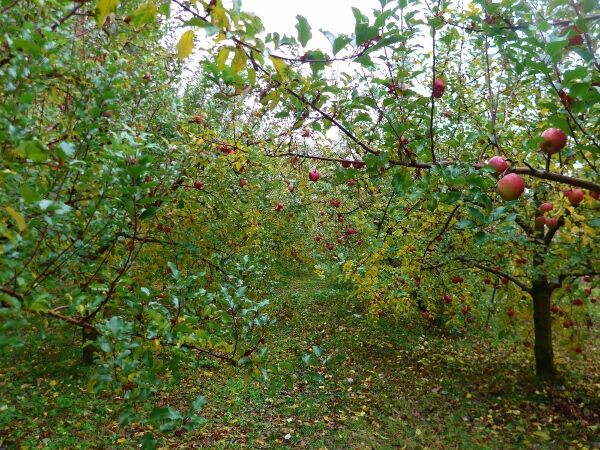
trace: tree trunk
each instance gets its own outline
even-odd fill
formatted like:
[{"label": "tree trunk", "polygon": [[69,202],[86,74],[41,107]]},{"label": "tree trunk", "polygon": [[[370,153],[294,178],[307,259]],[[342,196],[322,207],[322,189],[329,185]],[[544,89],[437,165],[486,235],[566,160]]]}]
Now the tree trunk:
[{"label": "tree trunk", "polygon": [[90,330],[86,328],[82,328],[82,339],[83,343],[82,350],[82,360],[84,364],[90,365],[94,363],[94,355],[98,349],[96,343],[95,343],[98,336],[98,332],[94,330]]},{"label": "tree trunk", "polygon": [[541,280],[534,283],[531,294],[533,299],[534,309],[534,321],[535,343],[534,348],[536,364],[536,375],[541,378],[552,379],[555,375],[553,358],[554,360],[552,340],[551,298],[553,289],[546,280]]}]

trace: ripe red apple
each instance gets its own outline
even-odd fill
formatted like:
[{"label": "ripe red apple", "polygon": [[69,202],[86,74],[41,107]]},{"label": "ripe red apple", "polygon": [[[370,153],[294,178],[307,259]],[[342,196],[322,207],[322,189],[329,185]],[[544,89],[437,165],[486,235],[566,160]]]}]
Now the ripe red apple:
[{"label": "ripe red apple", "polygon": [[433,85],[433,96],[436,98],[441,98],[443,95],[445,91],[446,87],[446,83],[444,79],[439,77],[435,79]]},{"label": "ripe red apple", "polygon": [[580,354],[584,351],[583,350],[582,347],[578,346],[574,348],[575,352],[575,353]]},{"label": "ripe red apple", "polygon": [[547,222],[546,218],[543,216],[538,216],[537,218],[536,216],[535,222],[537,226],[541,226],[543,227]]},{"label": "ripe red apple", "polygon": [[553,208],[553,204],[549,202],[545,202],[541,204],[539,208],[539,211],[543,213],[551,211]]},{"label": "ripe red apple", "polygon": [[429,312],[427,311],[422,311],[421,315],[423,319],[429,321],[431,320],[431,316]]},{"label": "ripe red apple", "polygon": [[526,259],[528,258],[521,257],[516,260],[516,263],[521,265],[526,264],[528,260]]},{"label": "ripe red apple", "polygon": [[347,160],[343,160],[342,162],[341,160],[341,164],[343,168],[350,168],[352,166],[352,162]]},{"label": "ripe red apple", "polygon": [[568,319],[564,321],[563,326],[563,327],[567,329],[573,326],[574,324],[575,323],[571,320]]},{"label": "ripe red apple", "polygon": [[587,283],[591,282],[592,279],[591,278],[589,275],[586,275],[582,277],[582,280],[585,282],[589,282]]},{"label": "ripe red apple", "polygon": [[320,242],[322,238],[320,235],[316,235],[314,239],[315,239],[316,242]]},{"label": "ripe red apple", "polygon": [[302,137],[307,138],[311,136],[311,134],[310,129],[306,128],[303,128],[302,133]]},{"label": "ripe red apple", "polygon": [[519,175],[512,173],[506,175],[499,180],[497,184],[497,190],[500,196],[505,200],[514,200],[520,197],[523,192],[525,188],[525,184],[523,180]]},{"label": "ripe red apple", "polygon": [[352,179],[351,179],[347,181],[347,184],[351,187],[355,186],[356,184],[356,180]]},{"label": "ripe red apple", "polygon": [[167,298],[167,294],[166,294],[163,292],[162,292],[157,296],[159,299],[163,299]]},{"label": "ripe red apple", "polygon": [[556,218],[546,218],[545,221],[546,226],[549,228],[556,228],[558,225],[558,219]]},{"label": "ripe red apple", "polygon": [[194,183],[194,188],[199,190],[203,188],[203,184],[200,180],[196,180]]},{"label": "ripe red apple", "polygon": [[359,247],[360,246],[365,242],[361,239],[360,239],[356,241],[356,243]]},{"label": "ripe red apple", "polygon": [[326,244],[326,248],[331,251],[334,249],[334,244],[329,242],[327,243]]},{"label": "ripe red apple", "polygon": [[565,192],[564,194],[568,199],[572,206],[577,206],[582,202],[584,198],[584,194],[583,190],[579,189],[573,189]]},{"label": "ripe red apple", "polygon": [[456,284],[464,282],[464,278],[460,276],[455,276],[453,277],[452,277],[451,281]]},{"label": "ripe red apple", "polygon": [[574,300],[573,298],[572,304],[575,306],[583,306],[584,303],[582,299],[580,298],[575,298]]},{"label": "ripe red apple", "polygon": [[346,231],[346,234],[350,236],[351,235],[353,235],[357,233],[358,231],[355,229],[351,227],[348,227]]},{"label": "ripe red apple", "polygon": [[402,136],[400,139],[400,143],[403,145],[408,145],[410,141],[406,136]]},{"label": "ripe red apple", "polygon": [[567,142],[567,136],[561,129],[557,128],[549,128],[542,133],[541,150],[548,155],[551,155],[560,152],[565,146]]},{"label": "ripe red apple", "polygon": [[341,202],[339,199],[334,199],[330,200],[330,205],[333,207],[338,208],[340,206]]},{"label": "ripe red apple", "polygon": [[194,118],[194,122],[197,124],[200,124],[202,121],[202,117],[200,115],[196,115]]},{"label": "ripe red apple", "polygon": [[364,167],[365,163],[362,161],[354,161],[353,160],[352,165],[355,169],[360,169]]},{"label": "ripe red apple", "polygon": [[295,190],[295,186],[293,184],[289,184],[288,187],[288,191],[293,193]]},{"label": "ripe red apple", "polygon": [[491,158],[490,158],[488,162],[488,164],[495,168],[497,174],[501,174],[505,172],[509,167],[510,166],[508,162],[503,158],[500,156],[495,156]]},{"label": "ripe red apple", "polygon": [[276,211],[280,211],[283,210],[284,206],[285,205],[281,202],[278,202],[276,205],[275,209]]},{"label": "ripe red apple", "polygon": [[592,288],[590,287],[586,288],[585,287],[584,291],[587,295],[591,295],[592,293]]},{"label": "ripe red apple", "polygon": [[468,304],[467,306],[466,306],[462,309],[462,313],[463,315],[467,315],[470,312],[471,308]]},{"label": "ripe red apple", "polygon": [[337,220],[339,223],[343,223],[344,221],[344,216],[342,214],[338,214],[337,216]]},{"label": "ripe red apple", "polygon": [[555,314],[559,313],[560,309],[559,308],[556,304],[553,304],[551,308],[551,312]]},{"label": "ripe red apple", "polygon": [[445,294],[443,297],[444,302],[448,304],[452,303],[452,296],[448,294]]},{"label": "ripe red apple", "polygon": [[248,183],[248,181],[244,179],[240,179],[239,182],[239,184],[240,188],[244,188]]},{"label": "ripe red apple", "polygon": [[491,280],[489,278],[485,278],[483,281],[483,282],[485,285],[489,285],[491,284]]},{"label": "ripe red apple", "polygon": [[320,173],[315,169],[311,170],[308,173],[310,181],[317,182],[320,178]]},{"label": "ripe red apple", "polygon": [[594,191],[590,191],[589,194],[593,199],[598,200],[600,197],[600,193]]}]

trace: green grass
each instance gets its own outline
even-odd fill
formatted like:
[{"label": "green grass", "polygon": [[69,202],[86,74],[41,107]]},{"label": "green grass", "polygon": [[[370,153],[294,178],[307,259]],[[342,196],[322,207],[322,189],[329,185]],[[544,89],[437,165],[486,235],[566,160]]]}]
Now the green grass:
[{"label": "green grass", "polygon": [[[473,449],[506,448],[593,448],[599,442],[600,380],[599,362],[592,349],[583,357],[563,359],[561,383],[553,387],[539,387],[532,376],[530,351],[514,345],[497,346],[474,330],[459,338],[411,322],[371,321],[361,306],[343,287],[306,273],[284,278],[279,297],[273,303],[278,320],[267,339],[271,362],[291,362],[292,373],[298,375],[292,384],[277,375],[268,382],[249,381],[238,370],[208,362],[165,381],[164,389],[151,400],[156,403],[185,407],[200,393],[209,399],[203,412],[208,423],[196,432],[159,435],[162,448],[314,448],[341,449],[450,448]],[[119,427],[116,420],[126,403],[117,394],[91,395],[86,392],[89,370],[79,366],[79,341],[67,328],[65,332],[44,342],[32,339],[28,347],[0,355],[0,446],[32,448],[45,445],[51,448],[135,448],[148,430],[140,426]],[[317,367],[325,383],[305,381],[305,367],[299,359],[316,344],[325,355],[340,358],[336,365]]]}]

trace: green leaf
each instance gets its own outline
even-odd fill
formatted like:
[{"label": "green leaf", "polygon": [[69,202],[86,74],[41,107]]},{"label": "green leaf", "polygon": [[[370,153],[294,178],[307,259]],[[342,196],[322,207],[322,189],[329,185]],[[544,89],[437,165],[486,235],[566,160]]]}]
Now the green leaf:
[{"label": "green leaf", "polygon": [[199,396],[193,401],[192,405],[192,409],[196,412],[200,411],[207,403],[207,400],[205,396]]},{"label": "green leaf", "polygon": [[48,160],[48,155],[45,150],[41,143],[37,141],[24,141],[19,145],[17,149],[17,153],[30,159],[35,162],[42,162]]},{"label": "green leaf", "polygon": [[296,28],[298,32],[298,40],[304,48],[307,44],[312,37],[311,28],[306,18],[300,15],[296,15],[297,21]]},{"label": "green leaf", "polygon": [[332,47],[333,54],[335,55],[340,51],[348,44],[353,40],[349,37],[345,35],[340,35],[335,39],[333,44]]},{"label": "green leaf", "polygon": [[177,45],[178,57],[180,59],[184,59],[188,57],[192,54],[193,50],[194,42],[194,32],[191,30],[187,30],[189,31],[184,32],[181,37]]}]

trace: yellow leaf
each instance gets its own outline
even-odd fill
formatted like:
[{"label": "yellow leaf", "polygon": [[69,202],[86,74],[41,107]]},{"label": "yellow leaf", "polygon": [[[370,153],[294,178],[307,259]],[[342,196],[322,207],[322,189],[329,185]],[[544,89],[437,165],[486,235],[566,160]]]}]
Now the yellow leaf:
[{"label": "yellow leaf", "polygon": [[184,59],[188,57],[192,54],[194,42],[194,31],[189,30],[184,32],[181,37],[177,45],[178,55],[178,59]]},{"label": "yellow leaf", "polygon": [[239,47],[237,47],[235,51],[235,55],[232,62],[232,69],[234,73],[238,73],[244,66],[247,58],[246,55],[243,50]]},{"label": "yellow leaf", "polygon": [[97,6],[97,10],[96,17],[98,26],[102,26],[107,16],[115,10],[119,3],[119,0],[99,0]]},{"label": "yellow leaf", "polygon": [[224,47],[219,50],[216,60],[216,62],[218,67],[221,72],[224,68],[226,62],[230,52],[230,48]]},{"label": "yellow leaf", "polygon": [[282,79],[285,79],[289,68],[288,66],[282,59],[274,57],[271,56],[270,58],[277,72]]},{"label": "yellow leaf", "polygon": [[19,231],[20,232],[24,231],[26,227],[26,223],[24,218],[19,212],[14,209],[10,207],[5,207],[6,210],[11,217],[15,220],[17,227]]}]

